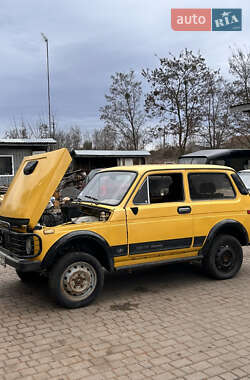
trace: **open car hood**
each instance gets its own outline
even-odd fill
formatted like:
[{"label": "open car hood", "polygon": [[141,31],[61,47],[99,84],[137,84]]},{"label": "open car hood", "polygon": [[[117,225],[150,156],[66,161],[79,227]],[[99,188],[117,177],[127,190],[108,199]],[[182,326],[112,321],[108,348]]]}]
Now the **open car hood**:
[{"label": "open car hood", "polygon": [[30,228],[33,229],[38,222],[50,199],[59,184],[67,169],[71,161],[71,156],[66,148],[61,149],[46,153],[25,157],[22,162],[6,194],[0,207],[0,220],[6,221],[15,225],[26,225]]}]

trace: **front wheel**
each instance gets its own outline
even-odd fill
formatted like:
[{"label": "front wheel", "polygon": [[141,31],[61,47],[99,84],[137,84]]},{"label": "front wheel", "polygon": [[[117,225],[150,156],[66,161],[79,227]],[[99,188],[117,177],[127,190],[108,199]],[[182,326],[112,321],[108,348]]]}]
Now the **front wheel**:
[{"label": "front wheel", "polygon": [[95,300],[95,299],[103,287],[104,279],[104,274],[102,266],[96,258],[89,254],[81,252],[69,252],[64,256],[53,266],[49,276],[49,284],[52,295],[57,303],[67,308],[76,308],[86,306]]},{"label": "front wheel", "polygon": [[242,248],[239,242],[235,237],[228,235],[219,235],[214,241],[209,252],[207,254],[203,260],[203,265],[206,271],[213,277],[220,280],[228,279],[234,277],[238,272],[241,266],[243,259],[243,255]]}]

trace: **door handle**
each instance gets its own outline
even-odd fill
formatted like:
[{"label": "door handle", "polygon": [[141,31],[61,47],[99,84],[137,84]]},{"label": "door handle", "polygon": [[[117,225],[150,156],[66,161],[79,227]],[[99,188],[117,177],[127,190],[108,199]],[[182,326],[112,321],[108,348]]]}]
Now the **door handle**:
[{"label": "door handle", "polygon": [[191,213],[191,207],[189,206],[182,206],[177,208],[177,212],[180,214],[186,214]]}]

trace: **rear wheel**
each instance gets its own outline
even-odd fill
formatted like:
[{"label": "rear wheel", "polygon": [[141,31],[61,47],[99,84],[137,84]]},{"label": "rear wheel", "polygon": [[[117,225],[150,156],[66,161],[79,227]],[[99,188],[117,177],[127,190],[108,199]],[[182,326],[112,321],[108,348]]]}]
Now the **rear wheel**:
[{"label": "rear wheel", "polygon": [[53,267],[49,275],[49,284],[52,295],[57,303],[67,308],[76,308],[86,306],[92,302],[93,302],[100,292],[103,286],[104,280],[104,273],[101,265],[96,258],[89,254],[81,252],[69,252],[58,261]]},{"label": "rear wheel", "polygon": [[238,272],[242,264],[243,256],[242,248],[239,242],[235,237],[228,235],[219,235],[214,241],[209,252],[207,254],[203,260],[203,265],[206,271],[213,277],[220,280],[227,279],[234,277]]}]

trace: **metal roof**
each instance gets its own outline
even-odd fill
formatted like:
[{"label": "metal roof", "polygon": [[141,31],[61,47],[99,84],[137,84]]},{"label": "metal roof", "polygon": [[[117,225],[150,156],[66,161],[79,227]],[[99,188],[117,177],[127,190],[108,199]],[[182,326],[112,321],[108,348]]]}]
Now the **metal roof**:
[{"label": "metal roof", "polygon": [[232,150],[228,149],[209,149],[207,150],[201,150],[186,154],[184,154],[180,157],[200,156],[198,157],[203,156],[207,157],[215,154],[228,153]]},{"label": "metal roof", "polygon": [[226,156],[229,155],[233,157],[234,156],[244,156],[245,154],[249,155],[250,154],[250,150],[248,149],[213,149],[209,150],[202,150],[186,154],[184,154],[178,158],[191,157],[201,157],[218,158],[222,156]]},{"label": "metal roof", "polygon": [[230,106],[230,110],[233,112],[238,112],[236,111],[250,113],[250,103],[242,103],[244,104],[233,105],[235,106]]},{"label": "metal roof", "polygon": [[56,144],[56,140],[52,138],[42,139],[43,138],[32,139],[26,138],[22,139],[18,138],[16,139],[6,138],[4,139],[0,139],[0,145],[37,145],[52,144]]},{"label": "metal roof", "polygon": [[147,151],[137,151],[133,150],[129,151],[109,150],[74,150],[73,149],[72,154],[77,157],[104,157],[102,156],[109,157],[141,157],[148,156],[151,154]]}]

